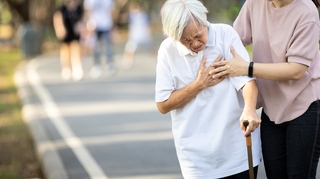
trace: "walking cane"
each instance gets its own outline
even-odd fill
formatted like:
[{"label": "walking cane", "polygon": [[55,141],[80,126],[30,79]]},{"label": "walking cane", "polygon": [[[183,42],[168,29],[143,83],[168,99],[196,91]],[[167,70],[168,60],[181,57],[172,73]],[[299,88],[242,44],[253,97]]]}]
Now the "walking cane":
[{"label": "walking cane", "polygon": [[[246,141],[247,151],[248,157],[249,173],[250,179],[254,179],[253,163],[252,154],[252,150],[251,145],[252,147],[251,133],[249,133],[246,137]],[[250,123],[246,120],[242,122],[244,123],[243,124],[245,128],[246,129],[249,124]]]}]

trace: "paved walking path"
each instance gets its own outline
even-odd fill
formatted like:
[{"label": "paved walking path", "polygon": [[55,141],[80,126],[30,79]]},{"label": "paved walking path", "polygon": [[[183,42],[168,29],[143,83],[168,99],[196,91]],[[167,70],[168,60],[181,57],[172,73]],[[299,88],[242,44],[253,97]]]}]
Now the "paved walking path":
[{"label": "paved walking path", "polygon": [[[20,65],[17,69],[15,79],[23,104],[23,112],[24,118],[29,125],[35,142],[37,153],[41,161],[46,179],[109,179],[182,179],[174,148],[171,130],[170,115],[160,115],[154,104],[154,88],[156,57],[154,52],[137,54],[134,66],[127,70],[121,68],[121,51],[117,51],[116,58],[118,71],[112,78],[105,75],[98,79],[91,79],[89,75],[92,59],[88,56],[84,58],[83,62],[85,73],[84,79],[78,82],[72,81],[63,81],[60,76],[60,65],[58,53],[51,53],[42,55]],[[260,164],[258,178],[265,179],[264,168]]]},{"label": "paved walking path", "polygon": [[[168,115],[162,115],[158,113],[154,102],[155,52],[138,54],[133,67],[127,70],[121,69],[121,53],[116,54],[118,70],[114,77],[109,77],[105,74],[98,79],[90,79],[89,72],[92,61],[90,57],[85,57],[83,63],[86,74],[80,82],[70,81],[63,81],[60,76],[59,54],[55,53],[42,55],[19,66],[15,75],[15,80],[19,89],[19,93],[23,101],[23,110],[24,118],[30,127],[35,141],[37,153],[43,165],[43,169],[47,179],[92,178],[98,179],[109,178],[121,179],[130,178],[138,178],[145,179],[157,178],[180,179],[181,175],[175,154],[170,126],[171,122]],[[151,141],[164,141],[161,147],[156,143],[150,147],[157,146],[157,150],[144,152],[149,155],[158,154],[158,158],[152,159],[144,163],[160,161],[152,165],[158,165],[158,172],[151,172],[147,170],[139,173],[125,174],[127,170],[116,168],[110,172],[103,165],[103,156],[92,151],[100,148],[91,145],[107,142],[104,140],[130,141]],[[121,131],[115,136],[108,133],[131,123],[136,131],[129,136],[130,140],[125,137],[126,130]],[[111,130],[108,126],[113,125],[106,121],[114,119],[123,120],[123,124],[118,125]],[[116,154],[121,154],[123,149],[112,151],[112,157],[116,158]],[[134,150],[144,151],[146,146],[141,145],[139,149],[130,146]],[[77,116],[78,124],[72,124],[72,116]],[[143,164],[141,155],[135,162]],[[66,147],[71,149],[71,153],[60,149]],[[167,151],[170,147],[169,153],[159,155],[159,152]],[[71,170],[76,164],[78,168],[76,172]],[[71,155],[76,155],[73,159],[65,160]],[[154,130],[146,132],[142,127]],[[153,123],[157,126],[145,126]],[[98,129],[103,131],[92,131],[92,129]],[[120,135],[126,138],[121,140]],[[100,119],[106,119],[103,123]],[[105,148],[105,154],[109,154]],[[140,121],[138,124],[132,122]],[[125,177],[121,175],[130,175]],[[92,123],[88,123],[91,119]]]}]

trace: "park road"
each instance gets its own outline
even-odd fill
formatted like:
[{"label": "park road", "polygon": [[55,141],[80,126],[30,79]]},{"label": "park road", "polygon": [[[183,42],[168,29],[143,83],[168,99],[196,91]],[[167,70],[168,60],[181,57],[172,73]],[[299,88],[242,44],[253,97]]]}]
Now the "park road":
[{"label": "park road", "polygon": [[[18,67],[15,76],[15,80],[18,87],[20,96],[23,102],[23,113],[25,121],[29,124],[35,142],[36,150],[42,164],[46,179],[182,179],[181,173],[175,151],[171,130],[170,114],[163,115],[158,112],[154,100],[156,53],[137,53],[133,67],[126,70],[121,68],[121,52],[115,55],[118,68],[117,73],[111,77],[104,74],[99,79],[90,79],[89,72],[92,61],[88,56],[83,59],[85,75],[81,81],[62,81],[60,74],[60,63],[58,53],[45,54],[23,63]],[[260,164],[258,179],[265,179],[264,168]]]}]

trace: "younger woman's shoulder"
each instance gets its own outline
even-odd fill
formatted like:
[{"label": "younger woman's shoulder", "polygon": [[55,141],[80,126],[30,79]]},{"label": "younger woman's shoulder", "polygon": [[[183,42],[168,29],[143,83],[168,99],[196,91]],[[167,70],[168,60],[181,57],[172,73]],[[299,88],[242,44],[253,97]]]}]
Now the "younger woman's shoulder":
[{"label": "younger woman's shoulder", "polygon": [[307,20],[314,21],[319,21],[319,12],[317,8],[314,3],[310,0],[306,1],[307,0],[299,0],[297,6],[296,4],[296,8],[295,13],[296,13],[303,18]]}]

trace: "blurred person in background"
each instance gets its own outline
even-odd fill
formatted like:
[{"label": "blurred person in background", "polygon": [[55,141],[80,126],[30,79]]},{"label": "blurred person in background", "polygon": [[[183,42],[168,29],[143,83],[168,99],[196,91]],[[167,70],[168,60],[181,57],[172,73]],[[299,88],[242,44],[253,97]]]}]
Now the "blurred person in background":
[{"label": "blurred person in background", "polygon": [[90,71],[91,78],[97,78],[101,76],[102,72],[102,68],[101,53],[105,51],[106,59],[106,71],[109,75],[113,75],[116,71],[114,60],[114,53],[112,35],[112,31],[114,24],[112,15],[112,11],[114,6],[114,0],[84,0],[84,5],[85,15],[87,20],[86,25],[87,28],[94,32],[96,36],[94,45],[93,50],[94,50],[93,55],[93,65]]},{"label": "blurred person in background", "polygon": [[[221,54],[226,58],[231,58],[230,45],[234,46],[248,62],[250,58],[237,33],[230,25],[222,24],[212,24],[207,21],[207,9],[199,0],[167,0],[161,10],[163,30],[168,37],[161,43],[158,53],[156,72],[155,99],[158,109],[163,114],[171,112],[172,128],[176,150],[184,179],[249,179],[247,148],[245,136],[252,132],[252,146],[254,171],[256,177],[258,166],[262,158],[261,150],[259,125],[261,121],[256,112],[256,102],[258,92],[255,79],[246,76],[238,77],[224,77],[213,80],[208,72],[213,68],[209,65],[216,60],[221,60]],[[249,120],[249,125],[246,129],[243,125],[243,120]]]},{"label": "blurred person in background", "polygon": [[150,20],[147,13],[144,11],[138,2],[132,2],[129,6],[128,22],[129,24],[129,37],[127,42],[125,48],[122,64],[125,69],[131,68],[133,64],[134,60],[135,53],[138,47],[141,46],[148,48],[150,50],[152,46],[152,42],[151,44],[152,39],[150,29]]},{"label": "blurred person in background", "polygon": [[68,80],[72,77],[76,81],[83,79],[83,69],[81,59],[80,43],[79,42],[81,29],[79,29],[81,21],[83,15],[83,11],[82,7],[77,0],[64,0],[64,5],[54,12],[53,19],[54,28],[57,38],[61,42],[60,47],[60,57],[62,70],[61,75],[64,80]]}]

